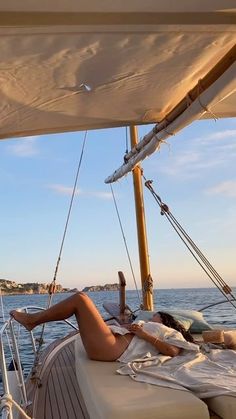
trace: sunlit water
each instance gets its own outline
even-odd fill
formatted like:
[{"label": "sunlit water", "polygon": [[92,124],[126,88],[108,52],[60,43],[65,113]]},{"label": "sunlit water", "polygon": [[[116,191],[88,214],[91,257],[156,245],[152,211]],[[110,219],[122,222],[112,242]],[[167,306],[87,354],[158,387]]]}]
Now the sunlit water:
[{"label": "sunlit water", "polygon": [[[155,309],[159,310],[171,308],[177,308],[198,310],[215,302],[222,301],[224,298],[220,292],[216,289],[211,288],[205,289],[179,289],[155,290],[154,295]],[[9,311],[18,307],[31,306],[41,307],[46,308],[48,301],[48,295],[18,295],[16,296],[3,296],[4,318],[1,312],[1,321],[8,316]],[[204,316],[207,321],[214,324],[222,323],[231,328],[236,328],[236,310],[230,303],[215,306],[204,311]],[[15,329],[19,336],[20,347],[20,351],[22,355],[22,361],[26,374],[29,370],[32,362],[33,356],[29,339],[29,335],[23,328],[16,325]],[[117,302],[119,297],[118,292],[90,292],[88,294],[94,302],[105,319],[110,316],[103,310],[103,302],[108,301]],[[46,345],[55,339],[65,335],[72,330],[62,322],[48,324],[45,329],[45,339]],[[126,302],[132,310],[136,310],[139,306],[139,298],[136,291],[126,291]],[[53,297],[53,304],[69,296],[71,294],[58,294]],[[11,356],[9,351],[7,339],[5,337],[4,342],[4,347],[6,348],[7,362],[8,364]],[[71,318],[72,323],[76,324],[75,319]],[[236,295],[236,288],[233,293]]]}]

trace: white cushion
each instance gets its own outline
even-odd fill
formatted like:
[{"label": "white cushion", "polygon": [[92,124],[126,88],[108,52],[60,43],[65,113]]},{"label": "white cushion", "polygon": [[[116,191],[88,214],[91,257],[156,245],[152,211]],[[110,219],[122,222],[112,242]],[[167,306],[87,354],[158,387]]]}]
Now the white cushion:
[{"label": "white cushion", "polygon": [[117,362],[102,362],[89,360],[83,346],[79,335],[75,342],[75,349],[76,371],[77,379],[89,413],[90,419],[118,419],[122,418],[129,419],[169,419],[174,417],[176,419],[202,419],[209,418],[208,408],[206,404],[189,392],[135,382],[129,377],[119,375],[115,373],[120,364]]},{"label": "white cushion", "polygon": [[[195,310],[175,309],[162,309],[164,310],[159,310],[167,313],[170,314],[177,320],[188,330],[190,329],[190,333],[200,333],[205,330],[210,330],[213,328],[206,321],[202,313]],[[138,315],[135,321],[139,320],[143,320],[147,321],[151,319],[151,317],[158,311],[149,311],[141,310]]]},{"label": "white cushion", "polygon": [[207,399],[206,400],[207,405],[208,403],[209,408],[223,419],[236,419],[236,397],[227,395],[223,395],[221,396],[214,397]]},{"label": "white cushion", "polygon": [[203,331],[212,329],[212,325],[208,324],[203,315],[203,313],[195,310],[179,309],[168,309],[165,311],[175,317],[177,315],[192,319],[193,321],[192,325],[190,327],[190,333],[200,333]]},{"label": "white cushion", "polygon": [[[138,315],[133,322],[134,323],[139,323],[140,320],[148,321],[152,321],[151,320],[154,314],[156,314],[156,311],[149,311],[141,310]],[[189,330],[194,321],[193,319],[182,317],[184,316],[177,315],[172,316],[186,329],[184,330]]]}]

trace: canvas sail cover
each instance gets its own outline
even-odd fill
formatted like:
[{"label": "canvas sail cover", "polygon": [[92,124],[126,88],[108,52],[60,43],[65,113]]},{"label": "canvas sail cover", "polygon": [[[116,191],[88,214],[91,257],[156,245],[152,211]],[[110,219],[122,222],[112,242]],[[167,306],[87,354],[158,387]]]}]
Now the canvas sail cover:
[{"label": "canvas sail cover", "polygon": [[[163,119],[235,45],[236,35],[236,14],[235,0],[144,0],[111,1],[99,0],[43,0],[39,2],[30,0],[0,0],[0,39],[1,51],[0,74],[1,81],[0,94],[1,121],[0,128],[0,139],[5,138],[137,124],[157,123]],[[205,112],[204,117],[229,117],[236,116],[236,82],[230,78],[230,88],[223,97],[220,91],[211,105],[212,113]]]}]

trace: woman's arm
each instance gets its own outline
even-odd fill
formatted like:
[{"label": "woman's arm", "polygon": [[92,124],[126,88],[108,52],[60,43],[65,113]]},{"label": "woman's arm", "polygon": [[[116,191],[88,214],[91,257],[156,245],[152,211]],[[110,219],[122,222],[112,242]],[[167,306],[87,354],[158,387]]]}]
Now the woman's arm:
[{"label": "woman's arm", "polygon": [[130,332],[133,333],[140,338],[143,339],[153,345],[158,351],[164,355],[170,356],[172,357],[177,356],[180,352],[181,349],[175,346],[160,340],[154,336],[148,333],[143,330],[142,326],[141,326],[137,324],[133,324],[128,327],[127,327]]}]

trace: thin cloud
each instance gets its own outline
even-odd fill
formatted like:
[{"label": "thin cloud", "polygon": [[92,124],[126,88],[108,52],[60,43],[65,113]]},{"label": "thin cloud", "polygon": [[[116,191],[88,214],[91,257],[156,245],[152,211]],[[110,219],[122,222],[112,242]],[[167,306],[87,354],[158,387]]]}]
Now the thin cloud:
[{"label": "thin cloud", "polygon": [[230,181],[226,181],[222,182],[215,186],[206,190],[206,193],[210,195],[221,195],[229,197],[236,197],[236,180],[228,180]]},{"label": "thin cloud", "polygon": [[187,179],[200,178],[209,172],[209,170],[213,170],[218,168],[222,169],[230,165],[235,157],[236,151],[236,141],[233,141],[236,136],[236,128],[212,133],[205,136],[191,139],[185,144],[185,151],[180,154],[169,153],[169,156],[165,156],[163,161],[158,154],[158,166],[155,160],[152,164],[152,168],[155,170],[157,169],[164,174],[172,177],[177,176],[182,179]]},{"label": "thin cloud", "polygon": [[164,165],[159,165],[159,169],[164,173],[171,176],[180,176],[181,178],[185,177],[190,178],[194,178],[198,177],[202,175],[202,170],[208,170],[225,164],[225,161],[222,155],[217,158],[211,158],[207,155],[202,153],[192,151],[194,152],[187,152],[178,157],[173,157]]},{"label": "thin cloud", "polygon": [[187,151],[183,154],[175,159],[171,163],[172,167],[166,170],[166,172],[173,175],[180,174],[185,174],[185,176],[196,177],[200,175],[204,169],[209,169],[219,167],[223,167],[226,163],[229,164],[229,159],[233,157],[234,152],[236,148],[236,144],[232,143],[232,139],[236,137],[236,129],[229,129],[231,130],[226,130],[209,134],[204,137],[195,138],[192,140],[191,151]]},{"label": "thin cloud", "polygon": [[176,158],[176,165],[181,166],[181,167],[187,164],[189,165],[190,164],[198,162],[200,158],[200,154],[196,152],[187,152],[183,154],[180,157]]},{"label": "thin cloud", "polygon": [[200,157],[199,153],[193,152],[185,152],[185,153],[177,157],[172,155],[164,165],[163,164],[159,164],[159,168],[162,172],[171,176],[175,176],[175,175],[183,173],[189,170],[192,166],[194,163],[194,165],[198,163],[200,159]]},{"label": "thin cloud", "polygon": [[29,137],[27,138],[22,138],[14,140],[14,143],[8,146],[7,148],[10,153],[19,157],[30,157],[38,154],[39,152],[37,148],[37,137]]},{"label": "thin cloud", "polygon": [[236,151],[236,142],[234,143],[229,143],[224,145],[224,147],[222,144],[222,147],[225,152],[230,151],[230,152],[232,151]]},{"label": "thin cloud", "polygon": [[194,141],[203,143],[207,143],[220,140],[224,140],[232,138],[235,138],[236,140],[236,129],[232,129],[230,130],[226,130],[218,132],[215,132],[202,137],[194,138]]},{"label": "thin cloud", "polygon": [[[112,194],[109,192],[99,192],[93,191],[95,192],[88,191],[84,191],[80,189],[77,188],[75,192],[75,195],[82,195],[90,197],[94,197],[100,199],[109,200],[107,199],[112,199]],[[62,195],[71,196],[73,192],[73,187],[57,184],[51,184],[53,185],[49,185],[46,187],[52,190],[58,194]]]},{"label": "thin cloud", "polygon": [[91,192],[87,193],[87,195],[101,199],[108,200],[112,199],[112,194],[109,192]]},{"label": "thin cloud", "polygon": [[[58,194],[61,195],[71,196],[73,192],[73,188],[72,187],[58,184],[51,184],[53,185],[49,185],[46,187],[52,190]],[[78,189],[76,189],[75,194],[76,195],[78,195],[82,192]]]}]

